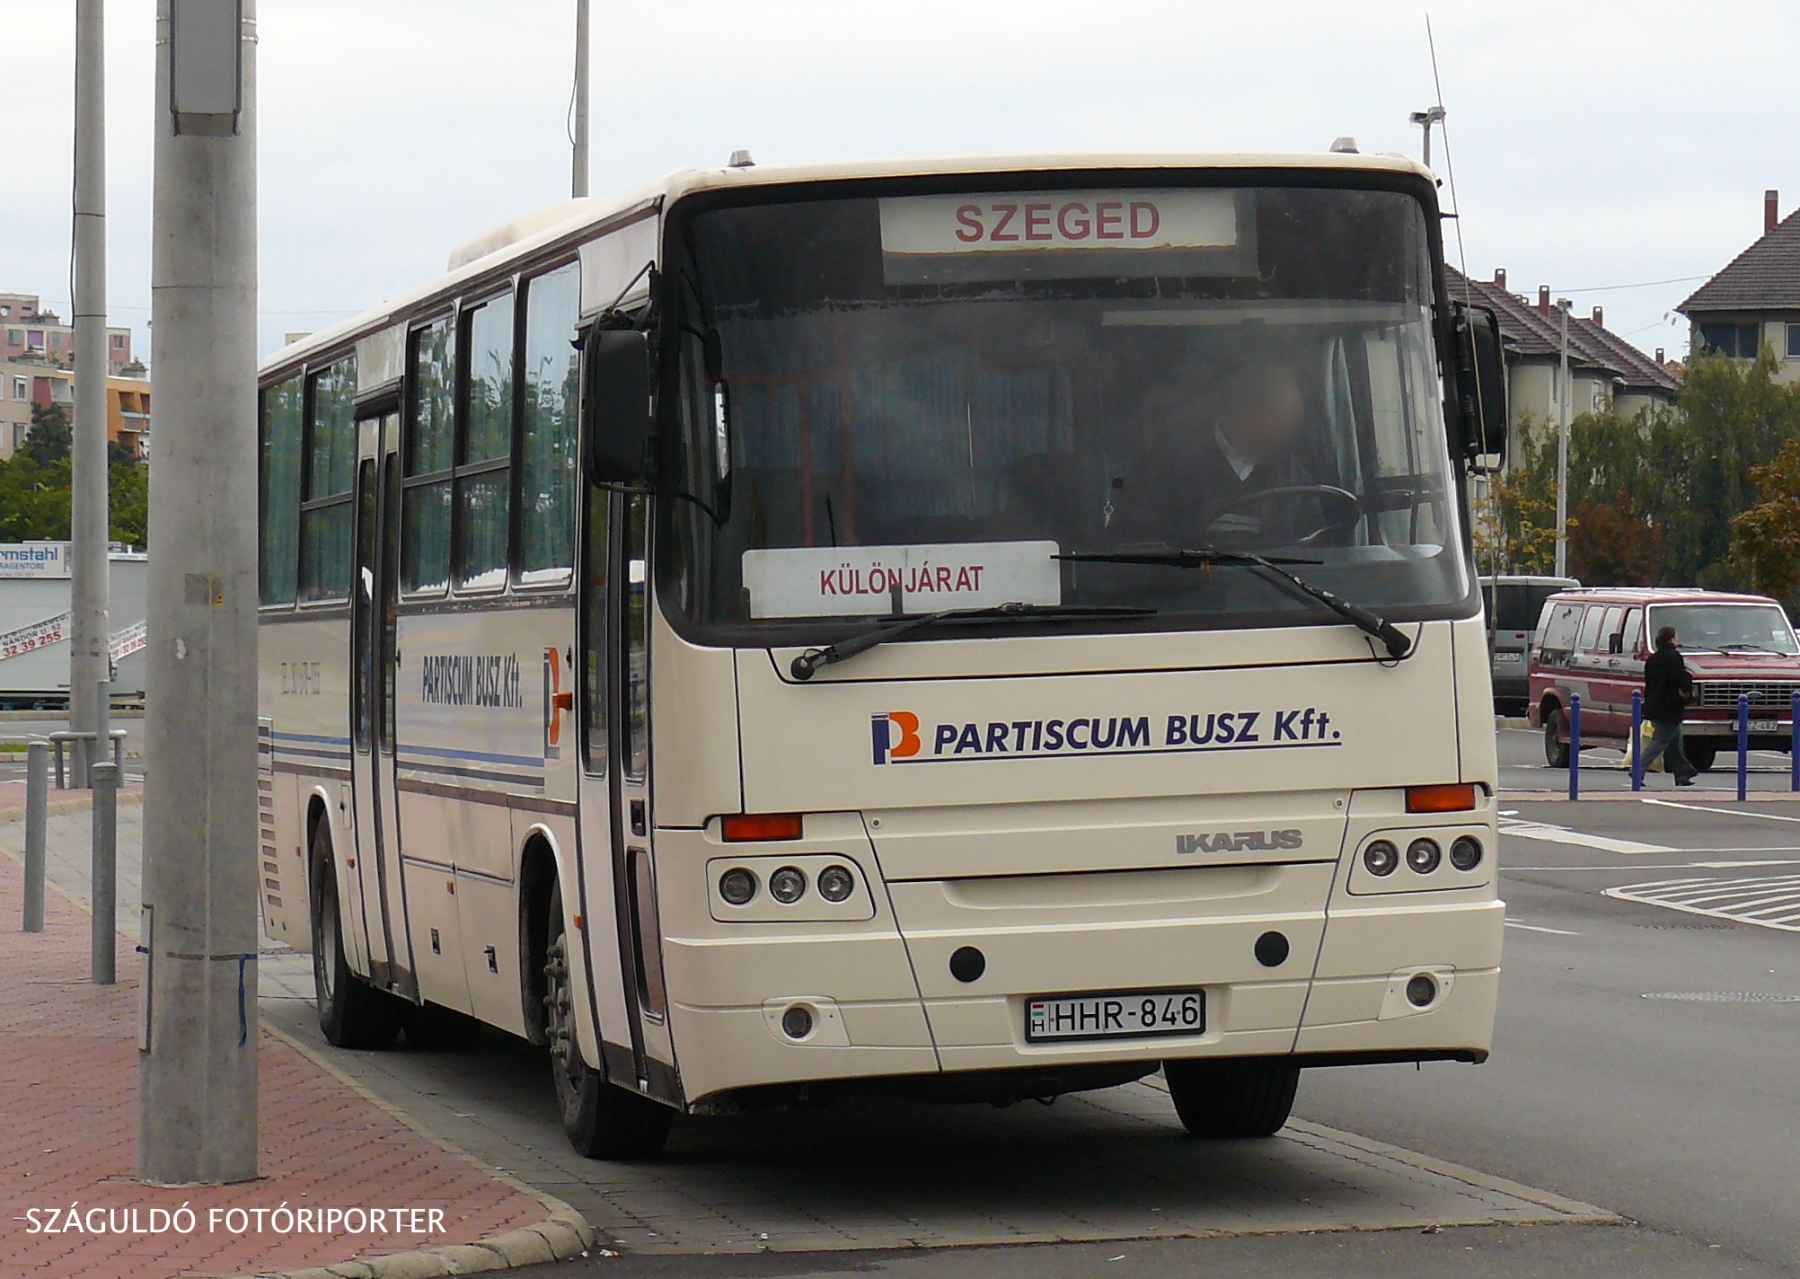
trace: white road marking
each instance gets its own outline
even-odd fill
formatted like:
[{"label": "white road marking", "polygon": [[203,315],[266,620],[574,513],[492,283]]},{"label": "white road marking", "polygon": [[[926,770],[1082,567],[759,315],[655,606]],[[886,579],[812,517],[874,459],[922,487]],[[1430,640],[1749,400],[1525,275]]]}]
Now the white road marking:
[{"label": "white road marking", "polygon": [[1726,879],[1709,877],[1668,880],[1604,889],[1603,894],[1616,899],[1658,906],[1678,911],[1793,932],[1800,932],[1800,874]]},{"label": "white road marking", "polygon": [[1507,918],[1504,922],[1506,927],[1519,928],[1527,931],[1564,936],[1579,936],[1584,935],[1578,932],[1528,924]]},{"label": "white road marking", "polygon": [[1565,827],[1535,822],[1502,822],[1499,828],[1502,834],[1542,841],[1580,846],[1625,855],[1663,854],[1687,851],[1675,848],[1577,831]]},{"label": "white road marking", "polygon": [[1741,816],[1794,823],[1800,823],[1800,817],[1752,811],[1748,809],[1724,809],[1696,804],[1645,797],[1640,802],[1692,811],[1706,812],[1724,815]]}]

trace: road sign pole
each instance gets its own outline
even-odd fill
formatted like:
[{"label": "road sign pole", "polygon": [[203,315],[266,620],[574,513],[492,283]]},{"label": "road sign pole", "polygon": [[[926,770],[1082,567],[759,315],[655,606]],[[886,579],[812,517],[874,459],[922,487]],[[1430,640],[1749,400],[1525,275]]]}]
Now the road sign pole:
[{"label": "road sign pole", "polygon": [[154,1184],[237,1182],[257,1176],[257,558],[255,0],[158,0],[152,286],[158,426],[152,437],[151,523],[158,547],[149,560],[146,737],[149,770],[144,805],[144,915],[150,1008],[147,1034],[140,1044],[139,1177]]}]

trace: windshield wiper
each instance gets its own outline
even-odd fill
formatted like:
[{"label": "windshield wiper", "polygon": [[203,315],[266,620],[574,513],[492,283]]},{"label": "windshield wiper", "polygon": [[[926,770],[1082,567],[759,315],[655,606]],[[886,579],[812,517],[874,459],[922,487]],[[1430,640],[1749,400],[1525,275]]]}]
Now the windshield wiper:
[{"label": "windshield wiper", "polygon": [[808,681],[820,667],[841,662],[913,631],[946,622],[994,620],[1020,620],[1151,616],[1158,611],[1152,607],[1044,605],[1011,602],[992,607],[946,610],[899,620],[827,646],[808,650],[795,658],[789,668],[795,680]]},{"label": "windshield wiper", "polygon": [[1746,650],[1781,655],[1787,655],[1780,650],[1756,644],[1739,642],[1716,645],[1713,651],[1726,652],[1724,651]]},{"label": "windshield wiper", "polygon": [[1364,607],[1346,601],[1300,577],[1282,566],[1286,564],[1316,564],[1322,561],[1261,556],[1252,553],[1206,549],[1155,549],[1132,551],[1058,554],[1055,559],[1072,562],[1160,565],[1179,568],[1243,567],[1263,570],[1340,615],[1368,634],[1382,640],[1394,660],[1404,659],[1413,649],[1412,641],[1394,625]]}]

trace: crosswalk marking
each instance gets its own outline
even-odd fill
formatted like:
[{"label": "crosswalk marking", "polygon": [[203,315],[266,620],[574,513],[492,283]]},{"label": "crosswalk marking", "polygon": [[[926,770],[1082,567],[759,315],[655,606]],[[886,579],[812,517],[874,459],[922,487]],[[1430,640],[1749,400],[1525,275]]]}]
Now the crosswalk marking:
[{"label": "crosswalk marking", "polygon": [[1616,899],[1663,907],[1678,911],[1800,933],[1800,874],[1731,878],[1681,878],[1605,889],[1603,894]]}]

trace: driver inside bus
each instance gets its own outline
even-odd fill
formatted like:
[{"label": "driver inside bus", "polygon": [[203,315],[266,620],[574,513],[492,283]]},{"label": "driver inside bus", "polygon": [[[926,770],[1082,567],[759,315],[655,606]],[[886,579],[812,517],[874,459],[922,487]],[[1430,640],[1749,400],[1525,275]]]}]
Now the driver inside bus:
[{"label": "driver inside bus", "polygon": [[1285,545],[1320,529],[1322,521],[1317,501],[1309,495],[1272,493],[1314,482],[1296,453],[1305,423],[1305,402],[1297,379],[1284,364],[1257,360],[1233,372],[1210,400],[1182,391],[1150,407],[1163,419],[1153,434],[1152,460],[1159,483],[1155,498],[1131,522],[1130,534],[1182,546],[1244,549]]}]

